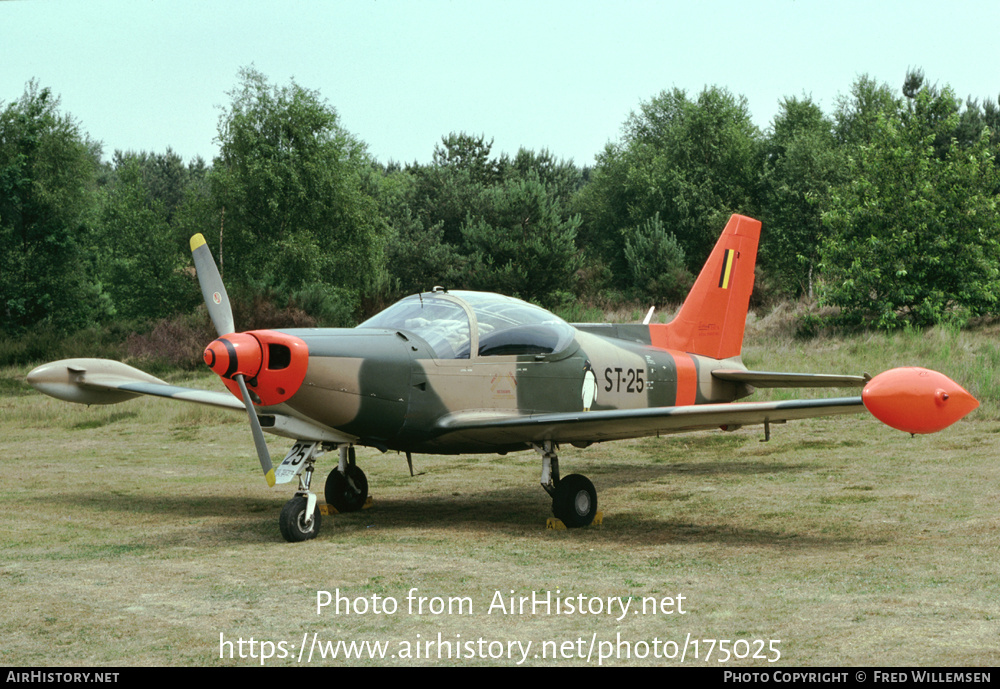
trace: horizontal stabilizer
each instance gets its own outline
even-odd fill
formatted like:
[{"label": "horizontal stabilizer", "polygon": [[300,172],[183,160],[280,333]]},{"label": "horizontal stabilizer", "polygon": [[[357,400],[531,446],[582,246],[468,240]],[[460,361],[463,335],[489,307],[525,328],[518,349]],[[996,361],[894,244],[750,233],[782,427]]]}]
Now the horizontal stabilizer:
[{"label": "horizontal stabilizer", "polygon": [[717,370],[712,372],[712,376],[720,380],[745,383],[760,388],[803,388],[836,387],[863,387],[872,377],[866,374],[862,376],[850,375],[773,372],[740,370]]}]

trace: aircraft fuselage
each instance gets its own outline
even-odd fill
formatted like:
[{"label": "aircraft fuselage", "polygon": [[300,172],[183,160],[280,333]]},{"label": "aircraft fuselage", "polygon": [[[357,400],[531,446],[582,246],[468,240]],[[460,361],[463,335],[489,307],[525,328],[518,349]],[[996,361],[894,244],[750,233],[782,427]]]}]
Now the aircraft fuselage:
[{"label": "aircraft fuselage", "polygon": [[[329,329],[283,331],[306,342],[310,360],[304,381],[287,406],[315,422],[359,437],[360,443],[403,451],[443,453],[510,451],[528,448],[528,441],[500,433],[490,440],[439,439],[442,420],[456,413],[521,416],[535,414],[645,408],[732,401],[747,394],[745,386],[712,378],[711,371],[722,367],[718,359],[655,348],[640,341],[645,326],[621,326],[611,329],[596,325],[578,327],[570,344],[557,352],[442,359],[419,336],[405,330]],[[727,360],[725,368],[743,368],[738,360]]]}]

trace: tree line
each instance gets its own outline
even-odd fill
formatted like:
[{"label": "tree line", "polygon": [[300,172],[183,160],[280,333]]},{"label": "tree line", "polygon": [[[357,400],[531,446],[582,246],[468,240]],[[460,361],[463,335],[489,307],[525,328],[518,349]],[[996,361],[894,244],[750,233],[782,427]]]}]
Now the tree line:
[{"label": "tree line", "polygon": [[585,168],[541,150],[495,155],[487,135],[461,132],[443,136],[428,164],[375,161],[359,138],[342,127],[335,108],[317,92],[295,83],[276,85],[255,69],[243,69],[218,122],[219,156],[185,162],[175,153],[115,152],[110,160],[48,89],[30,81],[21,97],[0,107],[0,334],[16,338],[39,328],[63,334],[114,323],[137,330],[196,309],[201,299],[191,267],[187,239],[197,231],[206,235],[234,301],[299,315],[312,324],[347,326],[398,297],[435,286],[506,292],[555,309],[573,302],[677,302],[687,291],[730,214],[737,212],[763,220],[756,291],[773,301],[807,296],[835,308],[840,322],[886,328],[956,322],[1000,311],[1000,101],[960,100],[950,87],[930,83],[919,70],[906,74],[900,89],[860,76],[827,114],[809,96],[785,98],[767,131],[754,126],[745,98],[715,86],[693,95],[679,89],[665,90],[639,105],[623,124],[620,134]]}]

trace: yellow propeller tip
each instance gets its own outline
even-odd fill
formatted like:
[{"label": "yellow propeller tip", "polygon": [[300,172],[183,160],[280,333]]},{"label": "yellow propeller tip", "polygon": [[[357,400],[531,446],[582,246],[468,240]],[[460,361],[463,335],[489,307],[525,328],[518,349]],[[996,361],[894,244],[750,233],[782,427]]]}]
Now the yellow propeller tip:
[{"label": "yellow propeller tip", "polygon": [[274,487],[276,482],[274,469],[271,469],[266,473],[265,478],[267,482],[269,487]]},{"label": "yellow propeller tip", "polygon": [[206,241],[201,233],[197,233],[191,237],[190,242],[190,247],[192,252],[201,246],[206,244]]}]

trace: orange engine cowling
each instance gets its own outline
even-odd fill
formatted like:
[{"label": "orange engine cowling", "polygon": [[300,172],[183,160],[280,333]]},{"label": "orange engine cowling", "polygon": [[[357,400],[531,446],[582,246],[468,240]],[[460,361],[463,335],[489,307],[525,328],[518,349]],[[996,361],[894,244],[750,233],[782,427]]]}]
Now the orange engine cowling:
[{"label": "orange engine cowling", "polygon": [[242,400],[240,389],[232,376],[243,375],[255,404],[266,406],[279,404],[291,398],[303,383],[308,366],[308,347],[302,339],[287,334],[268,330],[257,330],[223,336],[210,343],[204,352],[205,363],[221,378],[228,389],[238,398]]}]

